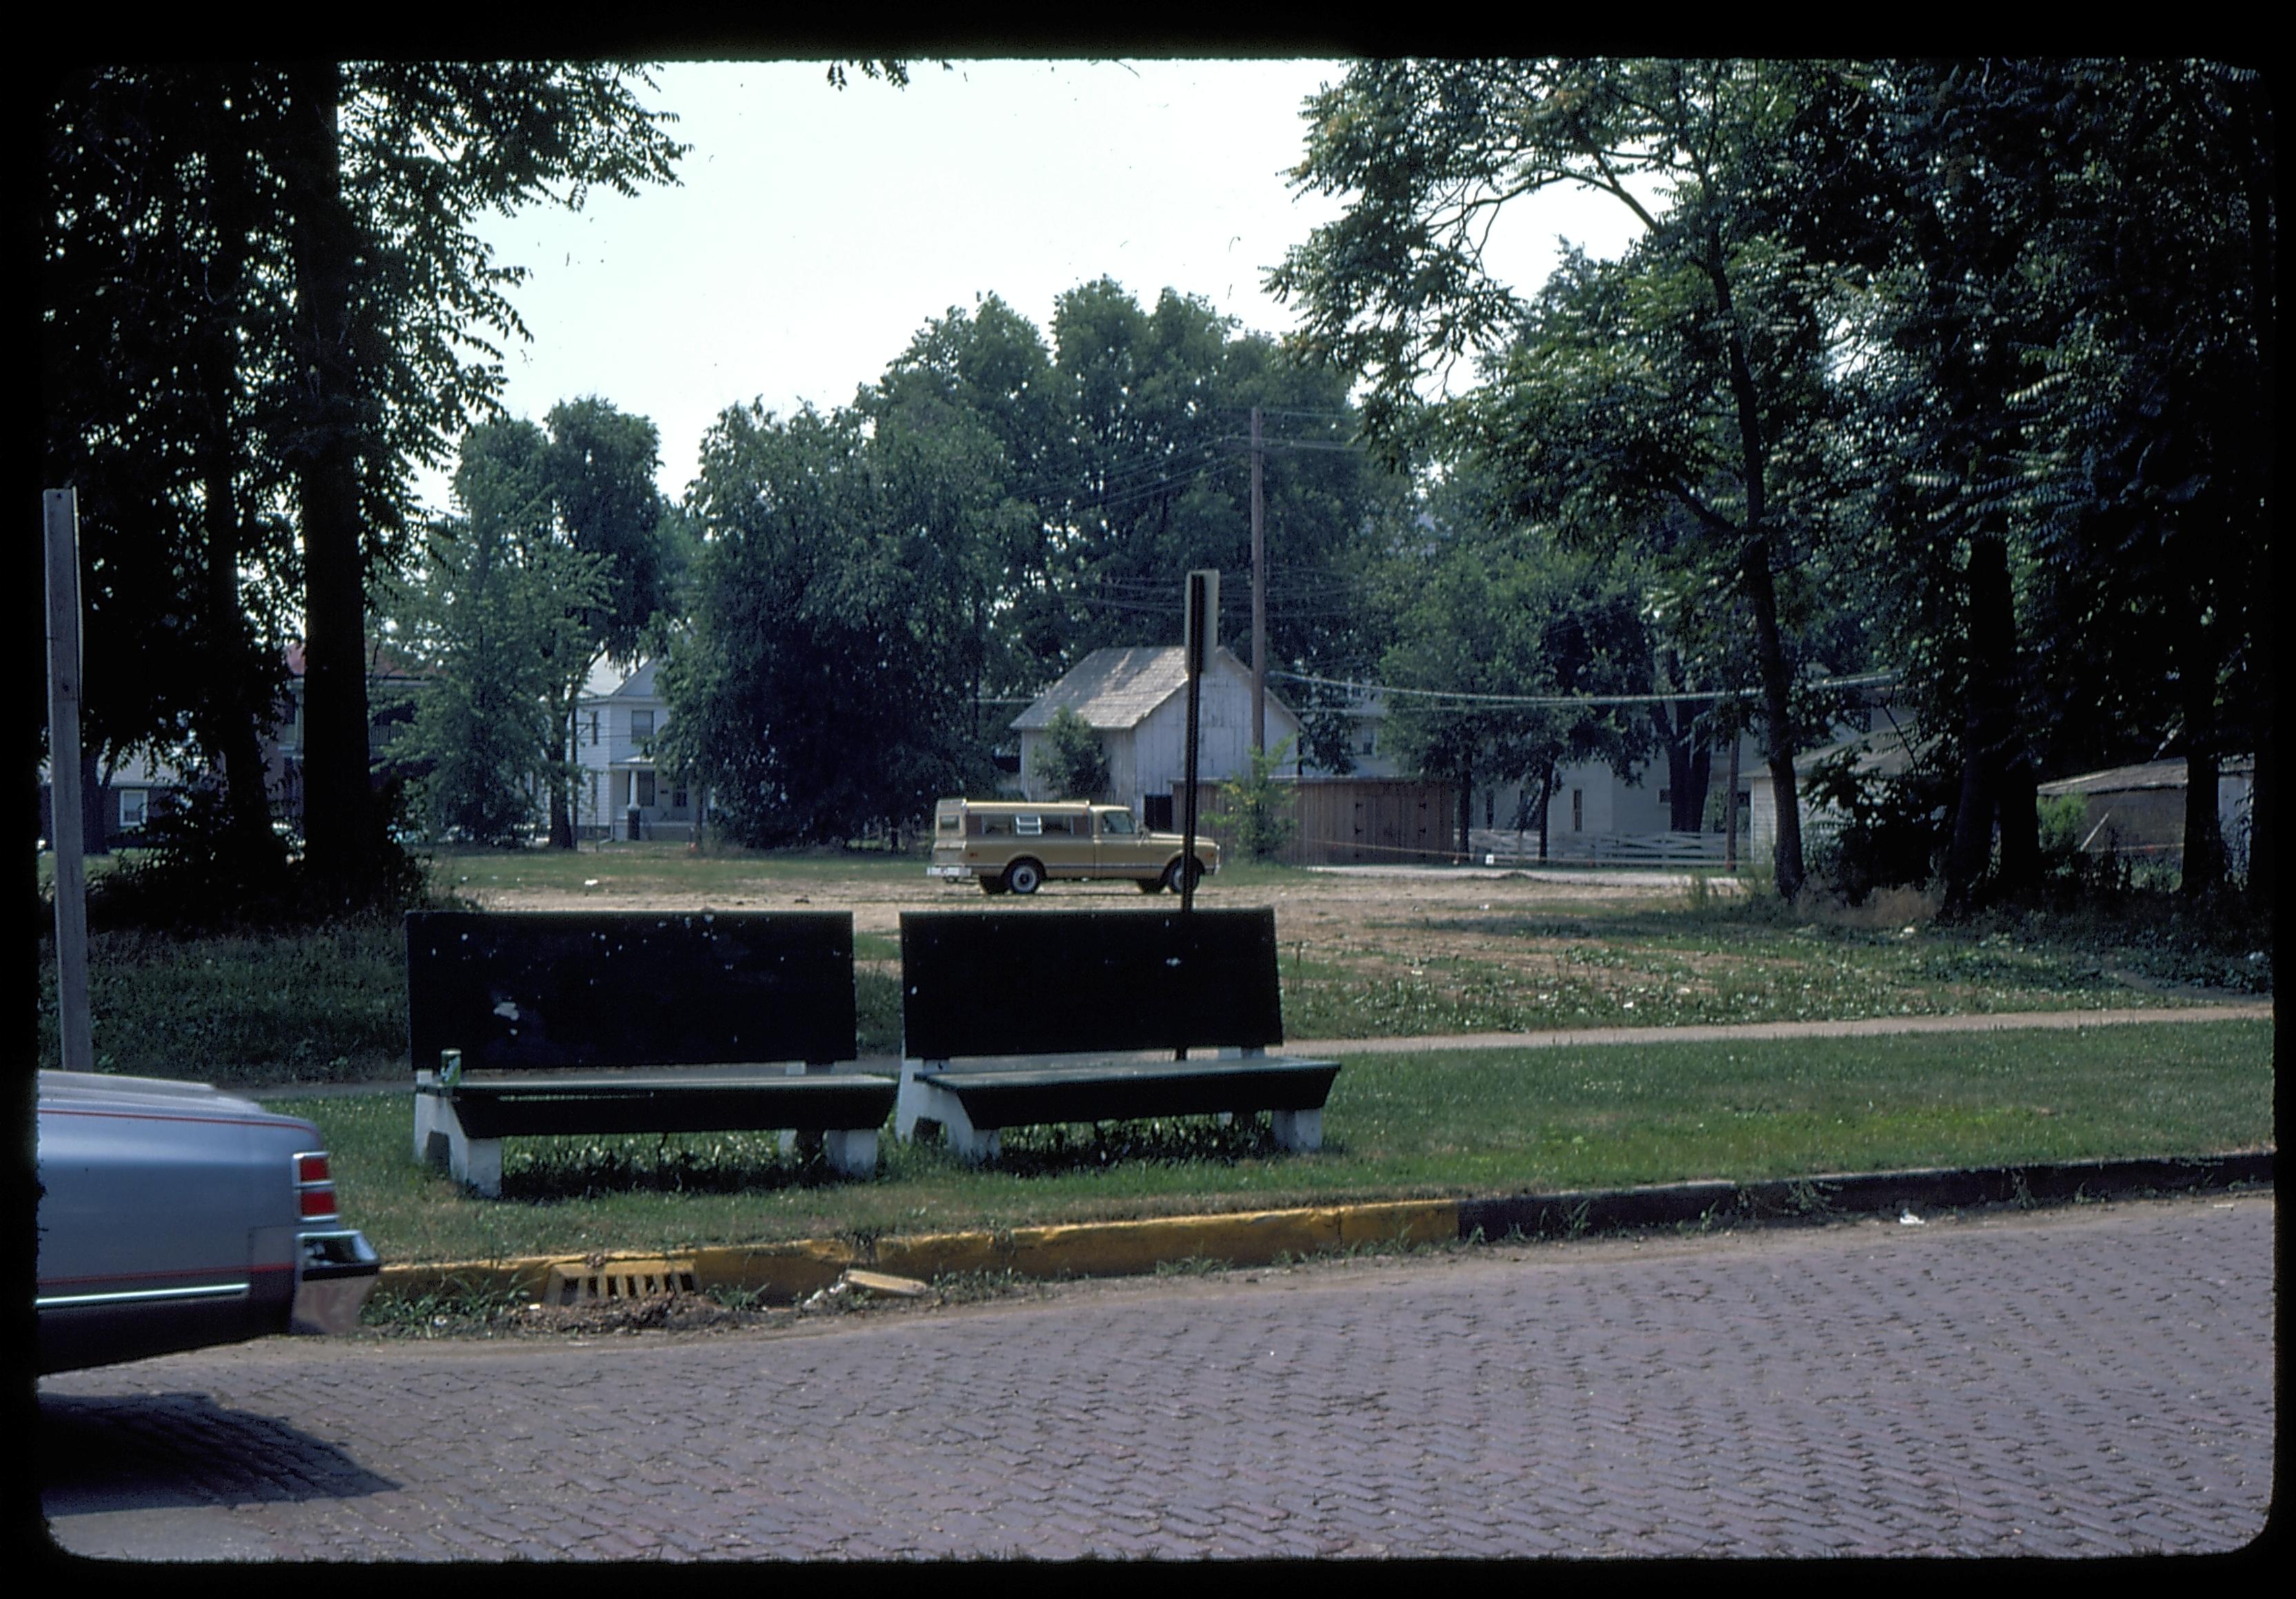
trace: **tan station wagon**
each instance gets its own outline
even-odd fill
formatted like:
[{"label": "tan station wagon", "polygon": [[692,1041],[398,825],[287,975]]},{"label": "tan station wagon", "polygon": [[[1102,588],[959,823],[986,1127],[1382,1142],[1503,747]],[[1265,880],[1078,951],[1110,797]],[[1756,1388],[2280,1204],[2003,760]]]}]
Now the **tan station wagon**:
[{"label": "tan station wagon", "polygon": [[[930,876],[939,879],[976,879],[985,892],[1029,894],[1048,880],[1128,879],[1148,893],[1181,889],[1182,836],[1141,831],[1128,808],[1079,801],[1053,802],[985,801],[948,799],[938,802]],[[1208,838],[1196,840],[1197,878],[1219,867],[1219,847]]]}]

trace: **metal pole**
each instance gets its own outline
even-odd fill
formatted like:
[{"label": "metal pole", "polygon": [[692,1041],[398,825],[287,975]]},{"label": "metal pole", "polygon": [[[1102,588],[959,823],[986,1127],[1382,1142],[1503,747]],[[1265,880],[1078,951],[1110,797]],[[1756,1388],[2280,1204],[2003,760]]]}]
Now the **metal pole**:
[{"label": "metal pole", "polygon": [[1188,573],[1185,608],[1185,660],[1187,687],[1185,763],[1184,845],[1179,873],[1183,914],[1192,912],[1195,882],[1195,853],[1198,816],[1199,744],[1201,668],[1210,649],[1208,639],[1214,622],[1212,608],[1217,603],[1216,590],[1203,570]]},{"label": "metal pole", "polygon": [[45,538],[51,794],[61,1062],[66,1071],[94,1070],[87,964],[79,712],[82,670],[79,624],[76,489],[67,488],[44,493],[44,531]]},{"label": "metal pole", "polygon": [[1267,641],[1266,631],[1266,594],[1267,580],[1262,483],[1264,455],[1261,440],[1261,409],[1255,406],[1251,412],[1251,481],[1250,521],[1252,557],[1252,650],[1253,669],[1252,742],[1254,750],[1264,754],[1267,749],[1266,724]]}]

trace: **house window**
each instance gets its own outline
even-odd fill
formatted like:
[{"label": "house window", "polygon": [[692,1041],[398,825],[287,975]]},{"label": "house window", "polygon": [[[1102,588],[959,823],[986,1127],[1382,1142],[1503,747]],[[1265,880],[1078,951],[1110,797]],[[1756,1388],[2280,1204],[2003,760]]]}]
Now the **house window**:
[{"label": "house window", "polygon": [[636,788],[636,805],[642,808],[652,808],[656,802],[656,775],[650,771],[639,771],[635,774]]},{"label": "house window", "polygon": [[633,709],[630,713],[630,735],[633,742],[642,752],[649,752],[655,731],[655,712],[652,709]]},{"label": "house window", "polygon": [[1150,832],[1169,832],[1174,830],[1174,798],[1169,794],[1143,796],[1144,826]]},{"label": "house window", "polygon": [[1496,790],[1488,790],[1486,792],[1485,820],[1487,829],[1495,824]]},{"label": "house window", "polygon": [[1572,816],[1571,829],[1574,832],[1583,831],[1584,811],[1584,790],[1573,789],[1571,804]]},{"label": "house window", "polygon": [[118,794],[119,825],[124,831],[140,829],[145,824],[148,815],[149,791],[142,788],[121,789]]},{"label": "house window", "polygon": [[672,793],[671,806],[674,810],[683,811],[687,808],[689,801],[687,790],[682,786],[674,788]]},{"label": "house window", "polygon": [[589,742],[592,747],[596,747],[600,742],[601,735],[599,713],[594,710],[589,717]]}]

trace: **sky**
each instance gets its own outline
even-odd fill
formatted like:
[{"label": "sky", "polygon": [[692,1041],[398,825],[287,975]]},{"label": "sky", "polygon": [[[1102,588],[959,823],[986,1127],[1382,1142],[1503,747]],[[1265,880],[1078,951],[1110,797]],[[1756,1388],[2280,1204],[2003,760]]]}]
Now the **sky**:
[{"label": "sky", "polygon": [[[1048,333],[1057,296],[1105,275],[1150,306],[1166,287],[1204,299],[1245,329],[1280,335],[1294,316],[1263,291],[1265,274],[1340,208],[1337,199],[1294,193],[1284,175],[1303,155],[1306,98],[1346,71],[1338,61],[919,62],[902,89],[852,72],[840,92],[817,62],[677,63],[656,69],[648,104],[678,116],[671,133],[687,145],[677,187],[591,195],[582,211],[533,207],[478,225],[500,262],[531,271],[510,295],[532,338],[504,348],[508,412],[539,422],[556,402],[594,394],[654,422],[661,439],[660,488],[676,498],[695,473],[702,434],[728,406],[833,408],[881,374],[926,323],[994,293]],[[1529,292],[1554,263],[1558,234],[1601,256],[1622,247],[1631,225],[1620,207],[1599,197],[1556,196],[1512,209],[1492,253],[1520,291]],[[423,473],[417,488],[435,508],[447,506],[447,474]]]}]

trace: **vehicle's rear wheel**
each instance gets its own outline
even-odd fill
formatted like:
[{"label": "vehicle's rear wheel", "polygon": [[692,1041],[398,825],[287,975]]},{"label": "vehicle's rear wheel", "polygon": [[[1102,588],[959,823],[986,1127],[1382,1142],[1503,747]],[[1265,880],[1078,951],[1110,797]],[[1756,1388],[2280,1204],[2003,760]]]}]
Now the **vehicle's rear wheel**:
[{"label": "vehicle's rear wheel", "polygon": [[1168,866],[1162,881],[1165,886],[1176,893],[1183,892],[1182,873],[1185,866],[1188,873],[1187,885],[1190,889],[1201,886],[1202,869],[1201,862],[1176,860]]},{"label": "vehicle's rear wheel", "polygon": [[1044,874],[1042,866],[1034,861],[1023,859],[1012,863],[1004,875],[1004,887],[1017,895],[1032,895],[1043,882]]}]

